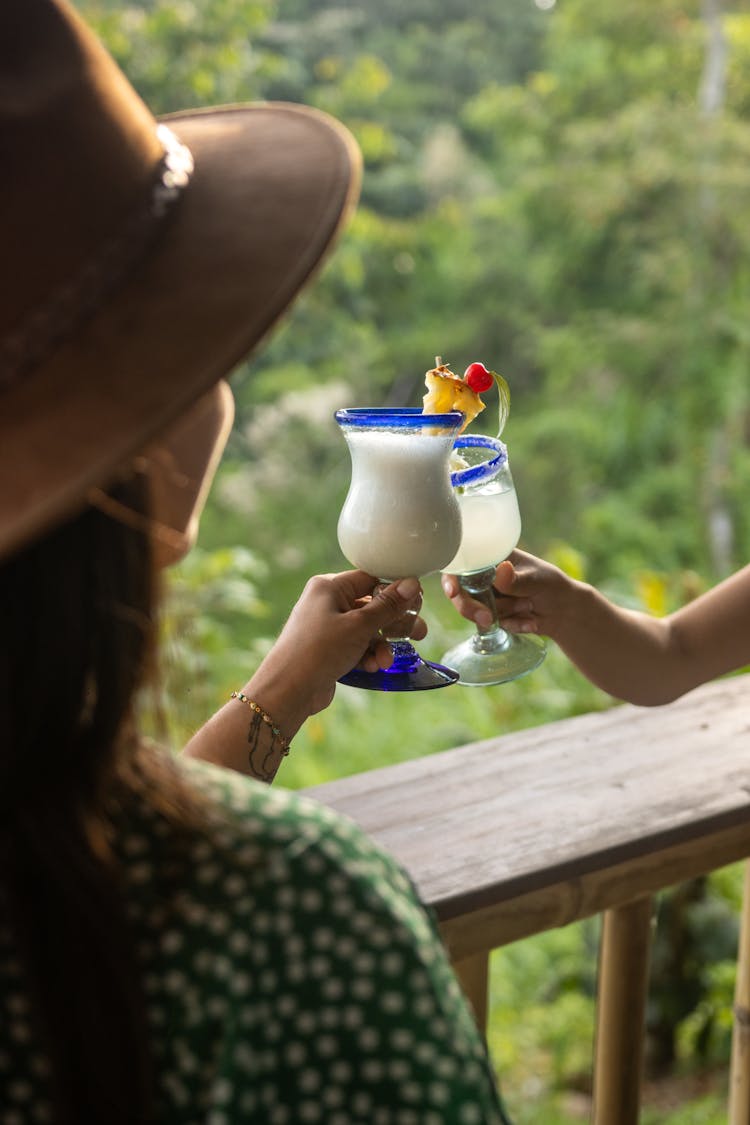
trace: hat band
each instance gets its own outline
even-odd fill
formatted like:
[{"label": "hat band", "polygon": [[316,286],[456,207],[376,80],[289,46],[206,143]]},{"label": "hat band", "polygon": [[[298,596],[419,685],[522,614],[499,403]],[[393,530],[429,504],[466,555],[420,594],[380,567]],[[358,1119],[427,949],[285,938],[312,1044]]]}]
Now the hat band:
[{"label": "hat band", "polygon": [[0,342],[0,391],[6,389],[49,355],[55,346],[93,313],[107,296],[144,255],[188,185],[194,167],[192,155],[166,125],[157,126],[157,134],[165,152],[157,168],[149,199],[132,214],[121,229],[107,240],[76,274],[26,315],[17,327]]}]

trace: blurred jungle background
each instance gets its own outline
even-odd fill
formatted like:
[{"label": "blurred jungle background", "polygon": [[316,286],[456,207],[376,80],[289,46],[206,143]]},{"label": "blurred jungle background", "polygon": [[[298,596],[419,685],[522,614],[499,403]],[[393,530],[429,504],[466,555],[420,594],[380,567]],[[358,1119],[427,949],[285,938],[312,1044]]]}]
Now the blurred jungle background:
[{"label": "blurred jungle background", "polygon": [[[507,376],[514,397],[505,433],[523,514],[523,545],[598,585],[620,601],[662,615],[750,559],[750,380],[750,11],[736,0],[135,0],[78,0],[154,111],[259,99],[301,101],[333,112],[355,132],[366,159],[361,206],[331,260],[257,359],[234,378],[238,415],[234,434],[205,516],[198,548],[170,579],[164,705],[175,747],[246,678],[311,573],[346,567],[336,542],[336,522],[349,480],[348,454],[331,416],[339,405],[421,405],[424,372],[439,353],[459,371],[477,359]],[[655,941],[644,1123],[715,1125],[722,1121],[740,883],[736,868],[662,896]],[[293,788],[612,704],[552,650],[540,670],[513,685],[388,697],[341,688],[333,705],[300,733],[279,781]],[[587,1119],[597,924],[593,921],[516,944],[494,954],[490,1043],[515,1124],[569,1125]],[[421,650],[436,659],[467,630],[429,577],[423,611],[431,631]]]}]

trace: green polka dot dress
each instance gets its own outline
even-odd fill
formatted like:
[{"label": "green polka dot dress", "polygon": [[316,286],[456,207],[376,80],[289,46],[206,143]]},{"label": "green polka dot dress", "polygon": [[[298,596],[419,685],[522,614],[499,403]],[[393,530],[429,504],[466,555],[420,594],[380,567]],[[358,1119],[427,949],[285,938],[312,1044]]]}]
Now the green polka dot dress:
[{"label": "green polka dot dress", "polygon": [[[272,789],[202,762],[182,765],[208,802],[209,821],[192,848],[190,875],[166,903],[155,876],[168,827],[149,809],[129,814],[118,845],[127,874],[128,905],[143,974],[158,1077],[157,1118],[160,1125],[500,1125],[504,1119],[486,1052],[433,924],[402,869],[351,822],[284,789]],[[28,1125],[51,1121],[44,1059],[26,1021],[27,1004],[10,935],[0,931],[0,1125]]]}]

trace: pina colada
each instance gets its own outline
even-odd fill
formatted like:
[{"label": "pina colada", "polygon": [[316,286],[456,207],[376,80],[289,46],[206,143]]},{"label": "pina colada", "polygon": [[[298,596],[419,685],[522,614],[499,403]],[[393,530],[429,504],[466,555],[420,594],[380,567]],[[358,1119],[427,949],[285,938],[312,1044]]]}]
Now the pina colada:
[{"label": "pina colada", "polygon": [[[340,548],[350,563],[384,582],[406,577],[418,577],[440,570],[457,552],[461,536],[461,519],[457,498],[452,487],[449,464],[453,443],[463,421],[463,414],[455,411],[426,416],[419,408],[356,408],[337,411],[335,417],[346,440],[351,458],[351,483],[337,524]],[[347,685],[384,691],[410,691],[446,687],[458,678],[454,670],[421,658],[409,640],[419,605],[410,607],[380,633],[391,643],[393,664],[370,673],[357,666],[340,679]]]},{"label": "pina colada", "polygon": [[461,523],[458,505],[447,468],[447,461],[453,441],[453,432],[432,434],[425,430],[414,432],[375,432],[348,430],[347,436],[352,462],[351,486],[338,522],[338,539],[343,554],[354,565],[377,577],[390,580],[408,576],[422,576],[441,569],[457,550],[461,534]]},{"label": "pina colada", "polygon": [[521,518],[515,489],[505,481],[494,479],[482,485],[467,488],[457,496],[462,519],[462,538],[458,552],[449,564],[443,568],[446,572],[456,574],[468,574],[486,569],[509,555],[517,544],[521,534]]}]

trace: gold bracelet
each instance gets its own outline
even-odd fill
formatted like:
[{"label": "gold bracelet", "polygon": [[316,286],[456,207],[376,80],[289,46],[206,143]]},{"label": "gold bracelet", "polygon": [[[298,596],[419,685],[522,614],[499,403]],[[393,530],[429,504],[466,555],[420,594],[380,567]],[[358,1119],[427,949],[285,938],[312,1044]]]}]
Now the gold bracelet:
[{"label": "gold bracelet", "polygon": [[230,697],[248,705],[270,728],[274,737],[280,743],[284,756],[289,755],[290,741],[282,733],[269,714],[265,711],[254,701],[249,698],[242,692],[233,691]]}]

